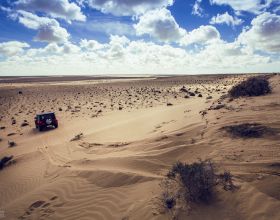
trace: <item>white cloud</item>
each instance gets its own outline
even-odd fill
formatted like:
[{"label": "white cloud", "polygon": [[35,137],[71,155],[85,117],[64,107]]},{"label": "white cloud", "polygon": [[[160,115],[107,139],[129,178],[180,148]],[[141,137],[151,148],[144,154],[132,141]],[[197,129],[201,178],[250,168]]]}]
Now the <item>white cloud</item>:
[{"label": "white cloud", "polygon": [[202,10],[201,4],[202,0],[196,0],[193,6],[192,10],[192,14],[195,15],[202,17],[203,16],[202,12],[203,14],[203,8]]},{"label": "white cloud", "polygon": [[245,45],[254,50],[260,50],[266,52],[280,52],[280,16],[278,15],[266,12],[262,14],[253,19],[251,23],[252,26],[248,29],[243,31],[238,38],[238,41],[244,45]]},{"label": "white cloud", "polygon": [[[26,50],[19,56],[8,57],[5,61],[0,61],[0,74],[10,74],[14,73],[29,74],[53,74],[54,71],[57,74],[120,74],[170,74],[205,73],[230,72],[248,72],[275,71],[279,70],[280,59],[272,61],[268,56],[261,55],[257,55],[248,50],[237,42],[229,43],[219,40],[213,41],[195,52],[169,45],[160,45],[152,42],[136,41],[132,41],[123,36],[111,36],[109,42],[103,44],[97,41],[85,39],[81,41],[79,45],[71,45],[67,44],[59,46],[54,43],[50,44],[43,48],[31,49]],[[71,47],[76,49],[67,51],[66,47]],[[93,48],[88,48],[90,44]]]},{"label": "white cloud", "polygon": [[212,17],[210,21],[210,24],[224,24],[224,23],[230,26],[234,26],[239,25],[243,23],[243,20],[236,17],[234,17],[228,14],[228,12],[223,13],[225,14],[217,14],[217,16]]},{"label": "white cloud", "polygon": [[180,43],[183,45],[198,44],[207,44],[216,41],[220,39],[220,34],[218,30],[215,27],[208,25],[205,26],[203,25],[198,28],[193,30],[184,36]]},{"label": "white cloud", "polygon": [[69,36],[70,36],[66,29],[62,28],[56,20],[54,19],[49,18],[45,17],[40,17],[34,14],[25,11],[19,10],[18,13],[18,18],[19,22],[28,28],[36,30],[38,30],[38,32],[34,39],[34,40],[38,41],[52,43],[50,42],[62,43],[68,41]]},{"label": "white cloud", "polygon": [[180,28],[169,10],[162,8],[163,9],[158,9],[150,11],[141,16],[140,15],[139,22],[134,26],[137,35],[142,35],[147,34],[156,39],[166,42],[175,41],[175,42],[180,40],[184,35],[186,31],[184,29]]},{"label": "white cloud", "polygon": [[13,56],[23,52],[24,50],[24,48],[28,48],[29,46],[29,44],[17,41],[10,41],[6,42],[0,43],[0,55],[5,56]]},{"label": "white cloud", "polygon": [[17,9],[21,9],[26,11],[37,12],[42,12],[54,18],[60,18],[64,19],[68,21],[74,20],[81,21],[85,21],[86,19],[85,15],[81,12],[81,8],[75,3],[74,2],[70,2],[67,0],[48,0],[50,1],[42,0],[19,0],[14,3]]},{"label": "white cloud", "polygon": [[102,44],[95,40],[91,40],[83,39],[80,42],[80,46],[81,48],[86,50],[93,51],[102,49],[106,47],[104,44]]},{"label": "white cloud", "polygon": [[174,0],[80,0],[81,4],[86,4],[90,6],[92,8],[102,11],[102,12],[107,14],[109,13],[118,16],[129,16],[140,15],[150,10],[157,9],[173,5]]},{"label": "white cloud", "polygon": [[211,4],[224,5],[228,5],[232,7],[235,11],[247,11],[253,13],[258,14],[268,8],[273,3],[278,2],[279,4],[279,0],[210,0]]}]

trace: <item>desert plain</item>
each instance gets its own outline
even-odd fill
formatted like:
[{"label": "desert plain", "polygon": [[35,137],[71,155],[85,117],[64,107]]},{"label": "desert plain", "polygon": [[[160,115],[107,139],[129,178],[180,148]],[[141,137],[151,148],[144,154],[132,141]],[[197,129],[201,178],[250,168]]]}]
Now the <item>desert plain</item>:
[{"label": "desert plain", "polygon": [[[230,75],[217,75],[121,78],[67,77],[44,77],[32,78],[2,77],[0,81],[0,158],[13,157],[0,171],[0,219],[118,219],[123,220],[142,219],[226,219],[254,219],[280,219],[280,75],[275,74],[267,76],[272,92],[263,96],[230,98],[227,93],[232,87],[253,75]],[[217,175],[226,172],[230,173],[234,188],[228,189],[219,184],[214,185],[212,199],[206,203],[200,202],[173,203],[172,208],[166,207],[164,193],[172,190],[166,182],[168,172],[177,161],[188,164],[204,160],[210,160]],[[239,137],[222,128],[248,123],[258,125],[268,129],[257,137]],[[59,125],[57,129],[50,129],[40,132],[35,128],[34,119],[35,115],[44,112],[55,112]]]}]

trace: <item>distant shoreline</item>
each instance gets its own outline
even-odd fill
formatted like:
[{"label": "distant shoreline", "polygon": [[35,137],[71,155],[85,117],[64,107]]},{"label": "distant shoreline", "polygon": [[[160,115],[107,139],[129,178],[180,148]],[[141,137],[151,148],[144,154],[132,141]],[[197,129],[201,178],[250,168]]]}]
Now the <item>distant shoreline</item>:
[{"label": "distant shoreline", "polygon": [[[62,75],[56,76],[52,75],[48,76],[0,76],[0,83],[16,83],[49,82],[61,82],[65,81],[66,82],[77,81],[100,80],[106,80],[129,79],[137,79],[160,78],[166,78],[181,77],[185,77],[189,76],[192,77],[215,76],[219,76],[223,77],[226,76],[243,75],[247,75],[248,73],[226,73],[220,74],[214,73],[216,74],[187,74],[183,75],[173,74],[160,75],[152,74],[141,74],[135,75],[131,74],[131,75],[127,74],[119,75],[79,75],[81,76],[75,75]],[[274,73],[250,73],[250,74],[254,75],[265,74],[276,74]],[[280,73],[275,73],[278,74]]]}]

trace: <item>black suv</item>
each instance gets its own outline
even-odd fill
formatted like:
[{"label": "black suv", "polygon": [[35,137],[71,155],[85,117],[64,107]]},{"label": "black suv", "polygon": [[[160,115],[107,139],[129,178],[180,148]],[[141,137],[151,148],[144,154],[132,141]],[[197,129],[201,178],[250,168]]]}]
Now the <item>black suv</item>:
[{"label": "black suv", "polygon": [[38,128],[40,132],[41,131],[46,128],[52,126],[56,128],[58,127],[58,122],[55,116],[55,114],[54,112],[51,112],[47,113],[37,114],[35,118],[35,123],[37,130]]}]

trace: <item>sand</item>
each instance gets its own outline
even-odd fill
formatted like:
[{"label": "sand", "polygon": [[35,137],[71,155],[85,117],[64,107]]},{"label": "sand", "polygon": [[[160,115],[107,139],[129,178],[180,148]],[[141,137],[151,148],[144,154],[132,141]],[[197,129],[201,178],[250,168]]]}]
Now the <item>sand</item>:
[{"label": "sand", "polygon": [[[280,211],[280,75],[269,78],[273,90],[271,94],[265,96],[240,98],[232,100],[220,98],[233,86],[249,76],[245,75],[214,75],[212,76],[184,76],[155,78],[119,79],[68,78],[58,77],[50,80],[38,78],[26,79],[10,78],[0,82],[0,158],[13,155],[14,162],[0,171],[0,209],[3,219],[164,219],[207,219],[279,219]],[[215,197],[210,204],[192,204],[191,208],[173,211],[164,208],[161,197],[164,190],[162,184],[170,167],[177,161],[192,163],[200,159],[212,159],[217,173],[227,170],[232,173],[236,191],[226,191],[217,185],[215,192]],[[269,127],[276,131],[273,135],[267,134],[259,138],[241,138],[233,137],[225,132],[221,127],[240,123],[259,123]],[[42,112],[55,111],[60,127],[40,132],[34,128],[34,115]],[[186,93],[180,90],[184,86],[193,92],[198,91],[195,96],[185,97]],[[83,134],[79,140],[69,141],[79,133]],[[223,108],[212,110],[218,103],[225,104]],[[8,141],[16,142],[16,146],[9,148]],[[200,92],[203,97],[197,97]],[[27,125],[21,126],[24,121]]]}]

